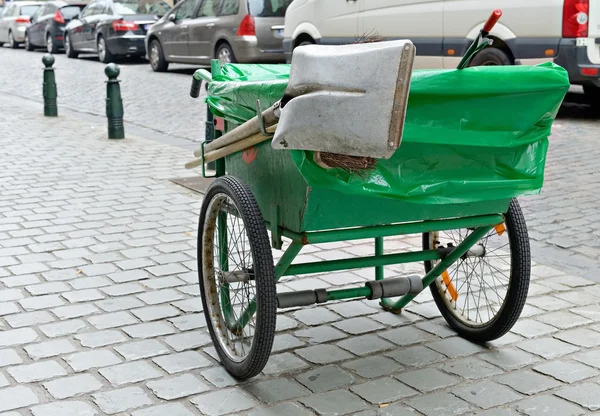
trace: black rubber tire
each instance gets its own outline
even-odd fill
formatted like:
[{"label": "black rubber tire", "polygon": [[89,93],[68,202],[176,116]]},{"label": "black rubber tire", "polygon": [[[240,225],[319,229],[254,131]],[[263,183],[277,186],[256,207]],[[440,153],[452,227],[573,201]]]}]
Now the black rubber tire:
[{"label": "black rubber tire", "polygon": [[475,55],[469,63],[468,67],[483,66],[487,65],[492,66],[505,66],[512,65],[513,63],[506,53],[499,49],[490,47],[484,49]]},{"label": "black rubber tire", "polygon": [[166,61],[162,47],[160,43],[157,39],[153,39],[150,44],[150,53],[153,49],[153,47],[156,47],[158,52],[158,60],[155,66],[152,62],[151,56],[149,55],[151,67],[154,72],[164,72],[168,70],[169,63]]},{"label": "black rubber tire", "polygon": [[12,31],[9,31],[9,44],[10,48],[15,49],[17,49],[19,46],[18,42],[15,41],[13,35],[12,36]]},{"label": "black rubber tire", "polygon": [[68,58],[77,58],[79,53],[75,51],[72,44],[70,36],[68,33],[65,33],[65,37],[64,38],[66,42],[65,43],[65,52]]},{"label": "black rubber tire", "polygon": [[102,58],[99,54],[99,58],[100,62],[108,64],[114,62],[115,58],[115,54],[114,56],[109,50],[106,41],[102,35],[99,35],[97,39],[97,49],[95,50],[99,51],[99,46],[101,42],[104,42],[104,50],[105,52],[103,57]]},{"label": "black rubber tire", "polygon": [[[215,348],[222,364],[231,375],[241,380],[249,379],[259,374],[267,364],[272,348],[275,334],[277,311],[276,286],[272,253],[264,220],[259,207],[249,188],[236,178],[225,176],[215,180],[208,189],[204,198],[199,219],[198,242],[197,253],[200,289],[204,312],[208,328]],[[236,362],[231,360],[221,346],[210,316],[203,276],[203,260],[202,247],[204,224],[210,202],[217,194],[225,194],[233,201],[241,216],[246,229],[253,260],[253,267],[256,283],[256,326],[252,345],[248,354],[242,362]]]},{"label": "black rubber tire", "polygon": [[24,40],[25,49],[28,51],[34,51],[34,47],[31,43],[29,39],[29,36],[27,32],[25,34],[25,42]]},{"label": "black rubber tire", "polygon": [[583,87],[587,103],[595,109],[600,109],[600,88],[593,85],[584,85]]},{"label": "black rubber tire", "polygon": [[215,59],[220,59],[220,54],[222,50],[227,50],[229,54],[230,58],[230,63],[236,63],[237,61],[234,53],[233,50],[229,44],[225,42],[224,42],[220,44],[219,44],[215,52]]},{"label": "black rubber tire", "polygon": [[[46,48],[48,53],[54,54],[58,53],[58,49],[59,50],[51,35],[51,34],[48,33],[46,36]],[[49,38],[52,42],[51,45],[52,45],[50,49],[48,46],[48,42]]]},{"label": "black rubber tire", "polygon": [[[505,224],[509,240],[511,263],[511,268],[507,293],[502,306],[496,315],[487,325],[478,327],[469,326],[459,320],[448,308],[435,282],[430,285],[430,289],[435,302],[442,315],[451,327],[463,338],[476,342],[487,342],[499,338],[508,332],[517,321],[526,302],[529,287],[531,267],[531,263],[529,239],[525,220],[517,199],[511,199],[508,211],[505,215]],[[429,233],[423,233],[423,250],[430,250]],[[432,269],[431,261],[424,262],[426,273]]]}]

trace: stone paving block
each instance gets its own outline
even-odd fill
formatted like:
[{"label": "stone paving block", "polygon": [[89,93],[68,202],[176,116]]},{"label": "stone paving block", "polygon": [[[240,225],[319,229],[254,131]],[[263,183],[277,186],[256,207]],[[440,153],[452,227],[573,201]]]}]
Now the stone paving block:
[{"label": "stone paving block", "polygon": [[80,395],[80,394],[89,393],[99,390],[105,386],[91,374],[82,374],[58,379],[43,383],[44,388],[56,399],[60,400]]},{"label": "stone paving block", "polygon": [[560,296],[542,296],[538,297],[534,297],[528,298],[528,304],[535,306],[542,309],[546,311],[555,311],[563,309],[568,309],[574,306],[573,304],[567,301]]},{"label": "stone paving block", "polygon": [[409,327],[403,327],[392,329],[387,331],[379,332],[378,335],[385,339],[390,341],[400,346],[409,346],[409,345],[431,341],[435,339],[431,334],[411,326]]},{"label": "stone paving block", "polygon": [[4,302],[0,303],[0,316],[3,316],[13,314],[17,314],[21,311],[20,310],[16,303],[12,302]]},{"label": "stone paving block", "polygon": [[57,340],[52,340],[26,346],[24,348],[31,359],[36,360],[43,358],[47,358],[64,354],[76,351],[76,346],[72,342],[67,339],[59,339]]},{"label": "stone paving block", "polygon": [[421,316],[427,319],[431,319],[440,317],[440,313],[437,307],[434,302],[425,302],[427,303],[409,305],[406,309],[410,312]]},{"label": "stone paving block", "polygon": [[586,318],[567,311],[561,311],[541,315],[538,317],[536,317],[536,320],[553,326],[560,329],[568,329],[588,324],[594,322]]},{"label": "stone paving block", "polygon": [[[584,306],[596,304],[598,302],[598,298],[588,293],[584,290],[580,291],[571,291],[560,294],[560,299],[579,306]],[[573,309],[571,311],[577,313]]]},{"label": "stone paving block", "polygon": [[476,358],[464,358],[466,359],[454,360],[443,364],[442,369],[448,373],[456,375],[463,379],[470,380],[487,378],[494,375],[502,374],[502,370],[491,364]]},{"label": "stone paving block", "polygon": [[300,384],[295,381],[284,379],[257,381],[245,386],[245,390],[251,393],[264,403],[271,404],[310,395],[312,393]]},{"label": "stone paving block", "polygon": [[277,405],[265,408],[258,408],[253,410],[248,413],[248,416],[277,416],[281,415],[292,416],[310,416],[314,414],[307,409],[300,406],[300,405],[293,403],[283,403]]},{"label": "stone paving block", "polygon": [[263,373],[269,375],[277,375],[285,373],[290,373],[298,371],[310,367],[307,363],[291,353],[287,352],[286,353],[278,354],[271,355],[264,369],[263,368]]},{"label": "stone paving block", "polygon": [[20,364],[24,361],[22,359],[14,349],[0,349],[0,367],[3,367],[11,365]]},{"label": "stone paving block", "polygon": [[94,332],[75,335],[75,338],[80,342],[82,346],[92,348],[96,348],[114,344],[120,343],[127,340],[127,339],[122,332],[115,330],[108,330],[104,331]]},{"label": "stone paving block", "polygon": [[19,345],[25,344],[37,341],[39,337],[37,333],[33,329],[29,328],[21,328],[19,329],[0,331],[0,347],[14,346]]},{"label": "stone paving block", "polygon": [[327,307],[345,318],[349,318],[366,315],[374,314],[380,311],[376,309],[372,308],[361,302],[353,301],[347,301],[329,306]]},{"label": "stone paving block", "polygon": [[[142,281],[143,285],[151,289],[156,290],[186,285],[185,281],[175,276],[167,276],[169,277],[158,278],[154,278]],[[196,279],[197,281],[197,275],[194,273]]]},{"label": "stone paving block", "polygon": [[275,336],[274,343],[273,342],[272,352],[275,353],[280,352],[291,349],[296,349],[307,345],[302,341],[290,334],[280,334]]},{"label": "stone paving block", "polygon": [[220,366],[216,366],[203,371],[200,374],[208,381],[215,386],[220,388],[234,386],[240,384],[241,382],[230,375],[224,367]]},{"label": "stone paving block", "polygon": [[59,337],[76,333],[86,328],[86,324],[83,320],[79,319],[73,319],[66,321],[41,325],[40,329],[47,337],[52,338]]},{"label": "stone paving block", "polygon": [[203,311],[202,306],[202,301],[198,298],[192,298],[190,299],[181,300],[174,302],[172,302],[172,306],[174,306],[180,309],[186,313],[194,313]]},{"label": "stone paving block", "polygon": [[570,416],[583,415],[584,411],[578,406],[556,397],[548,395],[542,395],[520,401],[516,405],[516,409],[522,413],[531,416]]},{"label": "stone paving block", "polygon": [[555,360],[536,366],[533,369],[537,372],[548,375],[566,383],[572,383],[596,376],[600,374],[599,370],[577,362],[571,362],[559,360]]},{"label": "stone paving block", "polygon": [[481,346],[459,337],[451,337],[453,338],[448,338],[438,341],[425,344],[428,347],[450,358],[462,357],[472,355],[486,350]]},{"label": "stone paving block", "polygon": [[164,289],[160,290],[152,291],[147,292],[137,295],[138,298],[147,304],[152,305],[169,302],[175,301],[183,298],[182,294],[174,289]]},{"label": "stone paving block", "polygon": [[424,321],[422,322],[417,322],[415,327],[428,332],[441,338],[446,338],[458,335],[454,330],[444,323],[435,323],[431,321]]},{"label": "stone paving block", "polygon": [[39,310],[44,309],[52,308],[64,305],[66,303],[57,295],[42,295],[44,296],[39,296],[28,298],[23,299],[19,301],[19,304],[27,311]]},{"label": "stone paving block", "polygon": [[83,304],[77,304],[65,306],[60,307],[52,309],[52,313],[62,320],[83,317],[95,314],[101,312],[97,307],[90,303],[85,303]]},{"label": "stone paving block", "polygon": [[1,389],[0,390],[0,412],[2,412],[22,408],[36,404],[37,404],[41,401],[31,388],[23,386],[17,386]]},{"label": "stone paving block", "polygon": [[448,393],[441,392],[439,393],[428,394],[418,396],[407,401],[407,404],[427,416],[451,416],[465,413],[474,408],[466,402]]},{"label": "stone paving block", "polygon": [[332,324],[337,328],[343,331],[353,335],[357,335],[382,329],[384,326],[377,322],[365,317],[357,317],[355,318],[348,319]]},{"label": "stone paving block", "polygon": [[401,364],[414,367],[420,367],[446,359],[444,356],[428,348],[421,346],[414,346],[412,347],[398,349],[385,355],[395,360]]},{"label": "stone paving block", "polygon": [[319,393],[340,388],[352,384],[354,381],[354,377],[349,373],[336,366],[331,365],[318,368],[296,376],[296,380],[312,391],[314,393]]},{"label": "stone paving block", "polygon": [[138,320],[134,317],[127,311],[120,311],[116,312],[92,316],[87,318],[88,322],[96,328],[100,330],[105,329],[110,329],[122,326],[137,324]]},{"label": "stone paving block", "polygon": [[507,387],[491,381],[481,381],[477,383],[457,388],[451,391],[455,395],[466,401],[484,409],[488,409],[496,406],[500,406],[520,399],[522,396],[516,393]]},{"label": "stone paving block", "polygon": [[56,361],[48,360],[50,361],[44,361],[31,364],[26,364],[14,367],[9,367],[7,371],[18,383],[27,383],[40,381],[60,376],[63,376],[67,374],[66,370]]},{"label": "stone paving block", "polygon": [[590,351],[584,352],[571,356],[572,360],[573,359],[584,364],[600,369],[600,350],[594,350]]},{"label": "stone paving block", "polygon": [[101,309],[106,312],[113,312],[136,308],[145,306],[143,302],[136,298],[132,296],[127,296],[123,297],[111,298],[96,302],[96,305]]},{"label": "stone paving block", "polygon": [[510,348],[502,348],[484,353],[479,355],[480,358],[488,362],[505,370],[510,370],[524,367],[537,362],[541,360],[538,357],[518,349],[508,347]]},{"label": "stone paving block", "polygon": [[0,374],[0,387],[4,387],[9,386],[10,383],[9,382],[7,378],[1,373]]},{"label": "stone paving block", "polygon": [[15,275],[29,274],[40,273],[49,270],[45,264],[41,263],[26,263],[28,264],[23,264],[12,266],[7,267],[10,272]]},{"label": "stone paving block", "polygon": [[[43,278],[47,281],[68,281],[68,283],[72,285],[72,280],[79,281],[85,279],[79,270],[71,267],[76,267],[77,266],[59,267],[51,264],[51,266],[54,270],[47,271],[41,274]],[[86,262],[82,259],[81,261]]]},{"label": "stone paving block", "polygon": [[68,283],[73,289],[78,290],[90,289],[103,287],[108,286],[113,284],[108,278],[100,276],[96,276],[94,277],[84,277],[86,278],[79,277],[75,279],[68,281]]},{"label": "stone paving block", "polygon": [[458,383],[458,379],[433,368],[423,369],[404,373],[393,376],[405,384],[424,393],[428,393],[438,389],[450,387]]},{"label": "stone paving block", "polygon": [[532,319],[520,319],[514,326],[510,331],[526,338],[534,338],[554,333],[558,331],[555,327],[536,321]]},{"label": "stone paving block", "polygon": [[176,351],[179,352],[183,351],[187,349],[194,349],[208,344],[212,342],[210,337],[205,330],[198,330],[196,331],[189,331],[174,335],[166,337],[164,341],[172,348]]},{"label": "stone paving block", "polygon": [[299,399],[300,402],[312,409],[318,414],[323,415],[344,415],[356,412],[367,408],[367,404],[357,396],[345,390],[336,390],[320,394],[314,394],[310,396]]},{"label": "stone paving block", "polygon": [[96,393],[92,395],[92,396],[97,406],[105,413],[111,415],[149,405],[153,403],[149,396],[139,387],[127,387],[122,389]]},{"label": "stone paving block", "polygon": [[5,290],[0,290],[0,302],[4,302],[15,301],[22,299],[25,297],[22,290],[20,289],[3,289]]},{"label": "stone paving block", "polygon": [[[320,326],[303,329],[295,332],[294,335],[299,338],[304,340],[310,344],[320,344],[341,339],[349,337],[346,334],[332,327],[324,325],[325,326]],[[278,316],[278,321],[280,318]]]},{"label": "stone paving block", "polygon": [[512,372],[495,378],[495,381],[508,386],[520,393],[528,395],[533,395],[561,386],[562,384],[554,379],[534,372],[529,370],[524,370],[522,371]]},{"label": "stone paving block", "polygon": [[307,347],[302,349],[296,350],[295,353],[306,360],[314,364],[329,364],[349,359],[353,357],[353,356],[337,346],[331,345],[317,345],[315,346]]},{"label": "stone paving block", "polygon": [[154,266],[155,264],[150,258],[138,258],[136,259],[123,260],[115,263],[119,268],[125,271],[116,273],[110,276],[109,277],[116,282],[124,282],[149,278],[150,276],[143,268]]},{"label": "stone paving block", "polygon": [[176,263],[172,263],[163,265],[148,267],[147,271],[153,275],[159,277],[178,274],[186,272],[190,270],[180,264]]},{"label": "stone paving block", "polygon": [[187,371],[198,368],[206,367],[211,365],[211,362],[199,353],[195,351],[187,351],[185,352],[161,356],[153,359],[154,363],[155,363],[170,374]]},{"label": "stone paving block", "polygon": [[99,414],[92,406],[85,402],[81,401],[66,401],[60,402],[50,403],[33,407],[31,410],[33,416],[94,416]]},{"label": "stone paving block", "polygon": [[600,333],[594,331],[589,329],[583,328],[574,329],[565,331],[562,331],[554,336],[559,339],[569,343],[575,345],[582,347],[591,348],[595,347],[600,346]]},{"label": "stone paving block", "polygon": [[559,276],[548,279],[551,282],[559,283],[568,286],[572,288],[576,288],[580,287],[591,286],[596,283],[592,281],[581,277],[570,275],[572,276]]},{"label": "stone paving block", "polygon": [[[206,327],[206,322],[204,314],[198,313],[196,314],[188,314],[181,316],[176,317],[168,320],[170,322],[179,330],[184,331]],[[278,323],[280,319],[283,316],[278,316]]]},{"label": "stone paving block", "polygon": [[372,404],[377,404],[388,403],[418,394],[418,392],[410,387],[409,387],[390,377],[386,377],[362,384],[351,386],[350,390]]},{"label": "stone paving block", "polygon": [[537,339],[520,342],[516,346],[521,349],[540,356],[546,359],[551,359],[560,357],[581,350],[577,347],[554,338],[537,338]]},{"label": "stone paving block", "polygon": [[81,372],[86,371],[92,368],[98,368],[118,364],[123,361],[111,351],[107,350],[94,350],[92,351],[79,352],[66,357],[65,360],[75,372]]},{"label": "stone paving block", "polygon": [[240,414],[240,412],[256,407],[258,403],[247,394],[240,389],[236,388],[229,388],[203,394],[192,398],[191,401],[204,415],[211,416],[218,416],[231,413]]},{"label": "stone paving block", "polygon": [[150,407],[145,409],[134,411],[131,416],[162,416],[166,415],[173,416],[194,416],[195,414],[181,403],[169,403]]},{"label": "stone paving block", "polygon": [[32,275],[21,275],[19,276],[15,276],[0,278],[0,281],[5,287],[10,288],[40,283],[39,277]]},{"label": "stone paving block", "polygon": [[179,310],[169,305],[162,305],[158,306],[149,306],[131,310],[131,313],[137,317],[144,322],[146,322],[164,319],[174,317],[180,314]]},{"label": "stone paving block", "polygon": [[556,395],[590,410],[590,411],[597,412],[600,408],[600,385],[593,383],[582,383],[575,386],[563,388],[555,392]]},{"label": "stone paving block", "polygon": [[134,383],[150,379],[162,377],[163,373],[147,362],[143,361],[134,361],[110,367],[100,368],[99,373],[111,383],[116,386],[120,386],[125,384]]},{"label": "stone paving block", "polygon": [[356,355],[362,356],[371,354],[377,352],[395,348],[395,345],[383,339],[379,338],[374,334],[368,334],[370,335],[357,336],[353,336],[337,343],[338,346],[347,350]]},{"label": "stone paving block", "polygon": [[157,340],[152,339],[150,340],[144,340],[125,343],[114,347],[114,349],[128,361],[138,360],[139,359],[148,358],[169,353],[170,351],[167,347]]},{"label": "stone paving block", "polygon": [[151,338],[159,336],[171,334],[175,332],[173,327],[164,322],[153,322],[149,323],[146,323],[123,327],[123,331],[131,337],[134,338]]},{"label": "stone paving block", "polygon": [[595,322],[600,322],[600,305],[594,304],[590,304],[592,305],[588,305],[571,309],[570,312],[589,319]]},{"label": "stone paving block", "polygon": [[342,364],[343,367],[352,370],[361,377],[366,378],[377,378],[400,372],[404,369],[391,359],[383,356],[373,356],[364,358],[356,360],[350,361]]},{"label": "stone paving block", "polygon": [[[26,286],[25,288],[32,296],[36,296],[66,292],[70,290],[70,287],[66,283],[62,282],[48,282],[39,284]],[[0,298],[2,297],[1,295],[2,291],[0,291]]]},{"label": "stone paving block", "polygon": [[148,382],[147,386],[158,398],[166,400],[172,400],[205,392],[210,389],[207,385],[203,383],[196,377],[190,374],[186,374],[175,377]]},{"label": "stone paving block", "polygon": [[7,323],[13,328],[18,328],[38,325],[48,323],[55,321],[55,319],[52,315],[45,311],[35,311],[33,312],[28,312],[5,316],[4,318]]},{"label": "stone paving block", "polygon": [[72,291],[61,294],[66,299],[71,303],[89,302],[103,299],[106,297],[96,289],[84,289],[82,290]]}]

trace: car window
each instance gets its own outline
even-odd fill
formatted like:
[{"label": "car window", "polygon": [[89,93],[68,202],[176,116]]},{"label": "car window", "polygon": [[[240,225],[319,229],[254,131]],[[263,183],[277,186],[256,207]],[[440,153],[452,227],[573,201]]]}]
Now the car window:
[{"label": "car window", "polygon": [[81,6],[75,6],[69,5],[71,6],[65,6],[60,9],[61,14],[62,14],[65,19],[72,19],[76,17],[81,11]]},{"label": "car window", "polygon": [[220,16],[237,15],[239,12],[239,0],[223,0],[222,3],[221,9],[218,14]]},{"label": "car window", "polygon": [[249,0],[249,11],[252,16],[261,17],[284,17],[288,6],[292,3],[293,0]]},{"label": "car window", "polygon": [[85,9],[81,12],[81,18],[89,16],[93,14],[93,10],[96,5],[95,1],[91,3],[89,3]]},{"label": "car window", "polygon": [[20,7],[20,15],[23,16],[28,16],[30,17],[36,13],[36,11],[41,7],[38,5],[26,5],[28,6],[24,6]]},{"label": "car window", "polygon": [[94,10],[93,14],[96,15],[105,14],[107,10],[107,4],[104,2],[97,2],[95,8],[94,6]]},{"label": "car window", "polygon": [[192,18],[200,0],[184,0],[184,3],[177,9],[176,16],[176,20],[182,20],[188,18]]},{"label": "car window", "polygon": [[171,6],[163,0],[119,0],[114,2],[114,10],[116,14],[124,15],[143,14],[152,14],[161,17],[165,15],[170,10]]},{"label": "car window", "polygon": [[48,4],[42,13],[42,15],[55,14],[58,8],[54,5],[52,4]]},{"label": "car window", "polygon": [[43,11],[44,11],[46,7],[41,7],[43,8],[39,8],[31,17],[31,21],[36,20],[41,16]]},{"label": "car window", "polygon": [[197,17],[213,17],[217,15],[217,11],[220,5],[220,0],[203,0],[203,1],[197,13]]}]

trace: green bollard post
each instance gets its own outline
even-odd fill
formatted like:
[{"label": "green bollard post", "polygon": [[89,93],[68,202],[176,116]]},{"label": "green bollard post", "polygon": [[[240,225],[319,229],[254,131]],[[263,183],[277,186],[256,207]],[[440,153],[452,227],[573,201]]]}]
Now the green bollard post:
[{"label": "green bollard post", "polygon": [[105,73],[108,78],[107,86],[106,112],[108,120],[108,139],[124,139],[125,137],[123,119],[124,112],[120,89],[120,82],[117,78],[120,72],[119,68],[115,63],[110,63],[105,68]]},{"label": "green bollard post", "polygon": [[50,117],[58,117],[57,102],[57,86],[56,86],[54,69],[52,67],[55,62],[55,58],[50,54],[46,54],[41,58],[44,65],[43,86],[44,110],[44,115]]}]

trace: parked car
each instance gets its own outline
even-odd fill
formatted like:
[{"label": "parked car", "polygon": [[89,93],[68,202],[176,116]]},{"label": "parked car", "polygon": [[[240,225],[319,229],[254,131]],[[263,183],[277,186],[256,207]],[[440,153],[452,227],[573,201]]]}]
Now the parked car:
[{"label": "parked car", "polygon": [[0,47],[7,43],[13,48],[17,48],[19,44],[24,42],[25,32],[30,23],[30,18],[40,7],[44,3],[25,1],[9,2],[5,7],[0,16]]},{"label": "parked car", "polygon": [[446,0],[442,1],[422,0],[295,0],[288,9],[285,17],[284,48],[289,63],[295,47],[310,43],[331,44],[350,43],[365,35],[377,34],[387,39],[411,39],[416,46],[415,68],[454,68],[458,63],[493,9],[500,8],[503,12],[502,18],[490,34],[495,44],[477,53],[470,65],[527,65],[550,61],[556,62],[567,70],[572,84],[582,84],[587,94],[595,97],[600,103],[600,2],[595,0]]},{"label": "parked car", "polygon": [[282,42],[285,11],[292,0],[182,0],[170,12],[151,27],[146,36],[146,48],[151,66],[154,71],[165,71],[170,63],[183,63],[208,65],[213,58],[219,58],[223,63],[232,62],[250,63],[257,62],[285,62]]},{"label": "parked car", "polygon": [[97,53],[101,62],[108,63],[121,56],[145,56],[145,46],[144,41],[147,30],[152,25],[162,16],[169,11],[170,7],[164,0],[92,0],[81,12],[79,17],[72,20],[66,27],[64,42],[65,52],[69,58],[76,58],[79,53]]},{"label": "parked car", "polygon": [[26,30],[24,43],[26,50],[32,51],[36,48],[45,47],[49,53],[56,53],[63,48],[64,34],[66,24],[74,18],[78,17],[82,9],[87,5],[81,2],[71,3],[60,0],[48,2],[38,9],[36,13],[31,18],[31,24]]}]

